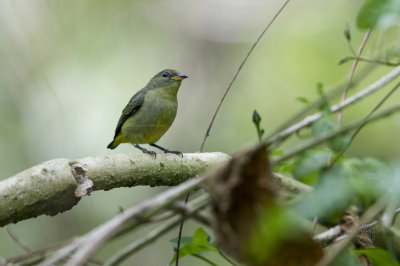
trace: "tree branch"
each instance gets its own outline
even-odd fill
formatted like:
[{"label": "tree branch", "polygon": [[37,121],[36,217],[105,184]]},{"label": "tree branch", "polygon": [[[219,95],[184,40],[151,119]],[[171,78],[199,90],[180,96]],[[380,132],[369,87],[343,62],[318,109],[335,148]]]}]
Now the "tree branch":
[{"label": "tree branch", "polygon": [[90,232],[59,251],[49,258],[40,264],[40,266],[51,265],[68,256],[72,252],[76,251],[65,265],[83,265],[89,257],[109,239],[117,234],[124,229],[129,222],[129,228],[132,229],[148,219],[159,211],[172,205],[174,201],[182,197],[189,191],[199,186],[204,179],[200,178],[194,178],[196,179],[191,179],[179,185],[159,194],[152,198],[144,201],[127,209],[108,221],[94,229]]},{"label": "tree branch", "polygon": [[[369,29],[366,33],[361,43],[356,55],[356,59],[354,60],[349,74],[348,81],[343,91],[341,102],[342,102],[346,99],[348,91],[352,83],[352,82],[356,68],[358,64],[359,60],[358,58],[360,57],[363,50],[368,40],[371,33],[372,29]],[[337,123],[340,124],[343,115],[343,111],[344,110],[340,109],[338,114]]]},{"label": "tree branch", "polygon": [[366,119],[365,118],[357,120],[353,122],[339,128],[335,130],[330,131],[308,140],[301,143],[293,148],[287,152],[282,156],[272,161],[273,164],[276,165],[304,151],[310,148],[318,145],[322,143],[327,140],[346,132],[359,127],[365,123],[367,123],[383,118],[392,114],[400,111],[400,105],[397,105],[382,111],[371,116]]},{"label": "tree branch", "polygon": [[[326,100],[334,98],[339,95],[343,91],[343,87],[345,87],[347,83],[345,82],[338,85],[333,88],[325,94],[325,97],[320,97],[308,105],[298,112],[296,113],[285,122],[267,136],[265,139],[269,139],[275,135],[296,123],[300,119],[313,110],[318,108],[322,106],[326,101]],[[352,89],[361,81],[367,76],[376,68],[376,64],[373,65],[369,65],[365,68],[364,68],[360,74],[356,74],[352,81],[351,85],[348,90]]]},{"label": "tree branch", "polygon": [[211,166],[229,159],[228,155],[221,153],[199,153],[197,154],[184,154],[183,158],[169,154],[159,154],[156,159],[145,154],[119,154],[102,157],[89,157],[77,160],[61,159],[50,160],[35,166],[0,182],[0,226],[45,214],[53,215],[70,209],[79,202],[80,198],[94,190],[108,190],[120,187],[129,187],[142,185],[153,186],[173,186],[197,175]]},{"label": "tree branch", "polygon": [[[113,218],[83,236],[78,238],[73,242],[59,250],[40,264],[42,266],[46,266],[51,265],[62,259],[66,258],[73,254],[66,265],[81,265],[101,247],[105,244],[107,240],[118,235],[123,231],[130,230],[147,221],[161,210],[166,209],[173,209],[174,203],[188,192],[196,188],[209,176],[213,176],[212,173],[205,174],[198,178],[189,180],[165,191],[150,199],[144,201],[127,209],[122,213],[118,214]],[[280,175],[279,180],[282,187],[290,183],[288,190],[298,191],[307,190],[307,186],[301,184],[294,180],[288,181],[289,178]],[[217,168],[213,171],[217,171],[220,168]]]},{"label": "tree branch", "polygon": [[139,239],[131,243],[127,246],[115,254],[104,263],[105,266],[111,266],[120,264],[121,262],[140,249],[154,241],[158,238],[172,229],[180,223],[182,219],[187,217],[194,216],[197,211],[207,206],[208,202],[208,194],[203,194],[201,202],[197,204],[193,204],[193,201],[187,204],[188,205],[182,204],[179,207],[181,214],[176,215],[158,227]]},{"label": "tree branch", "polygon": [[[336,112],[359,101],[383,87],[390,82],[400,75],[400,65],[386,75],[381,78],[363,90],[341,102],[338,104],[334,105],[330,108],[331,112]],[[310,125],[322,116],[322,112],[319,112],[312,115],[306,117],[301,121],[297,123],[266,139],[266,144],[269,146],[274,143],[282,141],[296,132],[301,129]]]}]

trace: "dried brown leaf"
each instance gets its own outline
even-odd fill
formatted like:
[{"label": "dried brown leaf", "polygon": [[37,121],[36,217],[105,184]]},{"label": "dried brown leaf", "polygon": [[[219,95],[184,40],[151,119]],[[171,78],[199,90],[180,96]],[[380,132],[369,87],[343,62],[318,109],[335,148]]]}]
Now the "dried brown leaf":
[{"label": "dried brown leaf", "polygon": [[[279,186],[275,183],[265,145],[259,145],[243,151],[233,156],[231,160],[208,175],[206,182],[206,187],[211,196],[213,216],[213,227],[217,243],[226,253],[247,265],[313,265],[322,255],[322,248],[309,237],[307,233],[300,230],[295,217],[288,215],[279,203]],[[276,226],[280,227],[278,233],[275,232]],[[282,217],[274,220],[277,216]]]}]

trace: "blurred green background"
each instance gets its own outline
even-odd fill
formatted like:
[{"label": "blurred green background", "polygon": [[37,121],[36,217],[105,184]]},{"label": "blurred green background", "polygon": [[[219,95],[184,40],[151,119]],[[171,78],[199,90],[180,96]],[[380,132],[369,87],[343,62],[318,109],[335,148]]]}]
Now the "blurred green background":
[{"label": "blurred green background", "polygon": [[[138,151],[125,143],[112,152],[105,147],[111,141],[120,112],[134,92],[143,87],[154,74],[165,68],[174,68],[189,76],[182,84],[179,94],[179,109],[175,122],[158,144],[187,153],[198,151],[209,121],[224,91],[251,44],[283,2],[275,0],[256,0],[186,1],[182,0],[94,1],[30,1],[0,0],[0,181],[38,163],[55,158],[77,158]],[[329,88],[346,80],[351,64],[337,66],[340,59],[350,54],[343,32],[346,22],[350,25],[353,45],[356,50],[364,34],[355,28],[356,15],[363,1],[300,0],[291,2],[264,37],[248,60],[222,107],[206,144],[205,151],[233,152],[258,139],[250,118],[255,108],[260,114],[267,134],[304,106],[295,99],[300,96],[312,99],[316,97],[316,84],[321,81]],[[96,192],[85,198],[72,210],[55,217],[43,216],[11,225],[11,229],[34,250],[64,239],[79,235],[104,222],[118,212],[120,207],[126,207],[158,193],[166,188],[119,188],[109,192]],[[366,128],[359,135],[349,151],[349,155],[374,156],[396,165],[399,149],[400,117],[393,117]],[[166,265],[173,255],[169,240],[177,235],[176,230],[128,260],[125,265]],[[398,45],[399,33],[395,31],[375,31],[365,50],[364,56],[384,56],[386,50]],[[365,116],[389,89],[388,88],[346,111],[343,120],[347,121]],[[0,228],[0,255],[8,258],[24,253],[9,237],[5,228]],[[143,229],[114,242],[96,254],[96,258],[103,260],[147,230]],[[368,75],[357,88],[361,89],[389,71],[389,67],[380,67]],[[183,234],[193,234],[196,225],[187,223]],[[183,263],[202,264],[194,259],[184,258]],[[395,95],[389,102],[398,102],[400,98]],[[297,140],[290,140],[285,147],[295,144]],[[366,63],[360,63],[360,71]]]}]

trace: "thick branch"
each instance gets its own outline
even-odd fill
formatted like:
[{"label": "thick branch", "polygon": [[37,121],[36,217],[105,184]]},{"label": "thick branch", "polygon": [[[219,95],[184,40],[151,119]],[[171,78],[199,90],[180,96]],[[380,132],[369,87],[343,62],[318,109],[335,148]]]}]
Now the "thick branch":
[{"label": "thick branch", "polygon": [[229,156],[222,153],[200,153],[198,154],[184,154],[183,158],[169,154],[159,154],[156,159],[145,154],[119,154],[103,157],[89,157],[77,160],[61,159],[50,160],[35,166],[0,182],[0,226],[45,214],[52,215],[68,210],[78,203],[80,197],[89,193],[93,190],[108,190],[119,187],[129,187],[141,185],[156,186],[170,186],[178,184],[200,173],[210,166],[228,160]]}]

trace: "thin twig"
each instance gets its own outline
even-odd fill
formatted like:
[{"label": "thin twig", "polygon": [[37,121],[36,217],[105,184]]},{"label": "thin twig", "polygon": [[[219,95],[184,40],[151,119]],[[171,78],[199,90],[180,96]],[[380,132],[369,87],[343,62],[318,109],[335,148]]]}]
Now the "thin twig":
[{"label": "thin twig", "polygon": [[32,249],[31,249],[22,241],[16,236],[9,226],[7,227],[7,231],[10,236],[26,253],[32,252]]},{"label": "thin twig", "polygon": [[[347,83],[344,89],[342,94],[341,101],[342,102],[346,99],[348,92],[348,91],[351,86],[355,71],[359,61],[358,57],[359,58],[360,57],[363,50],[368,40],[371,33],[371,29],[369,29],[364,36],[364,37],[360,45],[356,55],[355,60],[354,60],[349,74]],[[337,120],[337,124],[340,125],[342,119],[343,113],[343,109],[340,109],[338,113]],[[327,166],[332,166],[332,164],[333,152],[331,152],[328,159]],[[351,47],[350,43],[349,41],[349,46]]]},{"label": "thin twig", "polygon": [[213,262],[205,257],[197,254],[192,254],[192,256],[198,258],[203,261],[207,263],[212,266],[219,266]]},{"label": "thin twig", "polygon": [[[211,226],[211,221],[210,217],[205,215],[205,214],[198,212],[195,213],[190,216],[190,217],[207,226]],[[191,209],[183,202],[176,202],[173,206],[172,208],[178,213],[184,214],[188,212]],[[205,193],[201,196],[199,197],[206,196],[207,199],[208,197],[208,193]],[[183,219],[186,219],[186,216],[184,216]]]},{"label": "thin twig", "polygon": [[285,154],[272,162],[276,165],[310,148],[320,144],[327,140],[332,138],[336,136],[349,131],[358,127],[366,122],[371,122],[392,114],[396,112],[400,111],[400,105],[396,105],[370,117],[366,120],[363,118],[341,127],[335,130],[327,132],[309,140],[302,143],[290,150]]},{"label": "thin twig", "polygon": [[41,264],[42,266],[54,264],[54,263],[63,258],[68,256],[71,252],[76,251],[69,261],[64,265],[83,265],[88,258],[109,239],[115,235],[120,231],[124,229],[123,226],[129,223],[131,229],[137,226],[148,219],[159,211],[169,206],[171,206],[174,201],[184,195],[189,191],[199,186],[204,179],[199,178],[193,178],[181,184],[140,203],[131,207],[120,213],[110,220],[106,222],[67,246],[69,253],[65,254],[66,253],[61,254],[58,252]]},{"label": "thin twig", "polygon": [[318,223],[318,217],[316,216],[314,216],[311,229],[310,232],[310,236],[313,237],[315,233],[316,228]]},{"label": "thin twig", "polygon": [[65,260],[65,258],[68,258],[83,242],[83,237],[79,237],[74,240],[74,241],[60,249],[45,260],[38,264],[38,266],[51,266],[55,264],[59,261]]},{"label": "thin twig", "polygon": [[313,239],[319,242],[323,247],[327,246],[327,244],[331,242],[342,234],[343,232],[340,225],[337,225],[313,237]]},{"label": "thin twig", "polygon": [[[177,202],[171,206],[171,210],[165,212],[159,215],[157,215],[153,217],[148,221],[151,222],[159,222],[165,220],[166,220],[175,216],[177,212],[180,213],[184,213],[188,211],[188,206],[187,206],[181,202]],[[190,205],[193,206],[202,202],[209,197],[209,195],[205,193],[201,194],[201,195],[190,201]],[[199,212],[193,213],[193,217],[198,220],[207,225],[209,225],[209,219],[204,217],[204,215]]]},{"label": "thin twig", "polygon": [[350,51],[355,57],[356,55],[356,54],[353,48],[349,39],[347,39],[347,43]]},{"label": "thin twig", "polygon": [[166,233],[179,224],[181,220],[185,217],[189,217],[194,215],[197,211],[205,207],[208,203],[208,194],[207,197],[203,198],[203,202],[198,203],[195,207],[191,201],[185,208],[185,212],[181,214],[175,216],[169,220],[139,239],[133,242],[120,251],[105,262],[104,266],[111,266],[119,264],[135,252],[154,241]]},{"label": "thin twig", "polygon": [[[349,74],[348,81],[345,88],[344,88],[342,96],[341,101],[342,102],[346,99],[348,91],[351,85],[356,68],[358,64],[359,59],[358,58],[360,57],[363,50],[368,40],[372,30],[370,29],[369,29],[364,36],[356,55],[356,59],[354,60]],[[337,123],[340,124],[343,115],[343,111],[344,110],[340,109],[338,114]]]},{"label": "thin twig", "polygon": [[201,145],[200,152],[204,151],[204,147],[207,137],[208,137],[215,119],[220,108],[225,98],[241,70],[250,55],[251,54],[258,43],[269,28],[285,7],[289,2],[291,0],[286,0],[280,8],[269,22],[262,32],[250,48],[245,57],[239,66],[233,78],[229,84],[218,105],[213,115],[210,123],[208,127],[202,143]]},{"label": "thin twig", "polygon": [[[282,124],[265,138],[267,140],[294,124],[300,119],[313,110],[318,108],[329,99],[331,99],[339,95],[343,91],[343,87],[346,86],[346,83],[337,86],[328,92],[326,94],[324,98],[320,97],[312,102]],[[375,69],[376,65],[368,65],[363,71],[354,78],[352,83],[349,89],[353,88],[359,82],[373,70]]]},{"label": "thin twig", "polygon": [[7,260],[7,263],[12,264],[22,264],[22,262],[38,257],[39,261],[40,259],[41,258],[46,257],[47,254],[53,251],[65,246],[75,240],[76,239],[70,239],[56,244],[54,244],[45,248],[28,253],[21,256],[14,257]]},{"label": "thin twig", "polygon": [[[176,254],[176,258],[175,265],[178,266],[179,264],[179,259],[180,247],[182,235],[184,222],[184,220],[183,218],[180,222],[178,234],[177,245]],[[186,196],[185,201],[185,205],[188,201],[190,196],[190,191],[189,191]]]},{"label": "thin twig", "polygon": [[400,62],[396,62],[396,63],[385,61],[377,59],[371,59],[359,57],[352,56],[348,56],[340,60],[340,64],[343,64],[347,62],[348,61],[352,60],[356,60],[356,59],[361,62],[365,62],[378,64],[393,67],[395,67],[400,65]]},{"label": "thin twig", "polygon": [[364,119],[364,123],[361,124],[355,131],[352,135],[350,140],[346,145],[335,158],[331,165],[335,164],[340,157],[344,154],[351,144],[360,131],[361,131],[368,122],[368,120],[383,104],[400,86],[400,83],[399,83],[394,87],[393,87],[389,93],[385,95],[385,96],[371,111]]},{"label": "thin twig", "polygon": [[[336,112],[357,102],[375,92],[386,85],[400,75],[400,65],[386,75],[382,77],[378,80],[363,90],[352,96],[340,103],[332,106],[330,109],[331,112]],[[304,119],[297,123],[266,139],[267,147],[274,143],[282,141],[290,136],[294,133],[301,129],[310,125],[322,116],[322,112],[319,112],[312,115],[305,117]]]},{"label": "thin twig", "polygon": [[[213,115],[209,125],[207,129],[200,147],[200,152],[203,152],[206,140],[209,135],[214,122],[216,117],[223,102],[225,98],[236,79],[242,68],[253,51],[258,43],[272,24],[283,10],[289,2],[291,0],[286,0],[264,29],[256,40],[250,48],[245,57],[239,66],[235,74],[224,93]],[[174,265],[179,266],[179,253],[181,237],[183,228],[184,221],[183,219],[180,225],[178,234],[177,251],[176,256],[177,254],[176,264]],[[190,192],[187,194],[186,201],[189,198]]]},{"label": "thin twig", "polygon": [[226,255],[220,250],[219,249],[219,254],[228,262],[232,265],[235,266],[237,266],[237,264],[235,263]]}]

